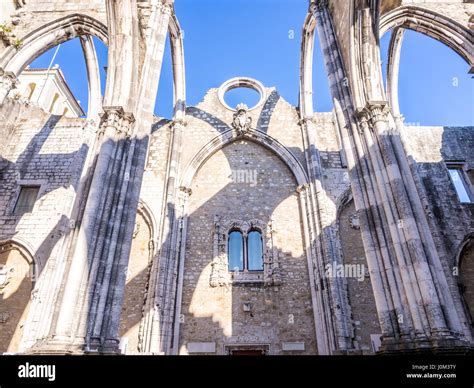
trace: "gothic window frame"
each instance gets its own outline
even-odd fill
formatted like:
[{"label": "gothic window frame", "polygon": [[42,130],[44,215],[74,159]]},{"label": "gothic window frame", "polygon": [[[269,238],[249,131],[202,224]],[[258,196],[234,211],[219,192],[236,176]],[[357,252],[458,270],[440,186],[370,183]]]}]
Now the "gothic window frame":
[{"label": "gothic window frame", "polygon": [[[228,271],[233,273],[240,272],[264,272],[264,260],[265,252],[264,245],[265,241],[264,236],[265,231],[259,226],[253,226],[247,230],[247,228],[243,229],[235,227],[228,231],[227,236],[227,249]],[[262,269],[250,269],[249,241],[250,233],[257,232],[261,240],[261,259]],[[238,267],[231,268],[230,262],[231,262],[230,254],[231,254],[230,244],[230,240],[232,233],[238,233],[241,235],[242,243],[242,269]]]},{"label": "gothic window frame", "polygon": [[[272,221],[266,222],[256,219],[247,220],[225,219],[215,215],[214,226],[214,244],[213,257],[210,279],[210,286],[215,287],[232,285],[273,286],[277,286],[281,284],[281,279],[279,267],[278,252],[275,241],[275,233]],[[245,258],[248,240],[248,234],[254,231],[259,232],[262,240],[262,250],[263,270],[248,270],[248,263],[245,265],[246,258]],[[229,267],[229,236],[233,231],[238,231],[242,233],[243,241],[244,271],[232,271]]]}]

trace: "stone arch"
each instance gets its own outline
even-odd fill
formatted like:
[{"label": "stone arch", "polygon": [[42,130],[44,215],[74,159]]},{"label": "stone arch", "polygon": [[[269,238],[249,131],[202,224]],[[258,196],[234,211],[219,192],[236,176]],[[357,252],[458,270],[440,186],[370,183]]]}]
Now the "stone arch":
[{"label": "stone arch", "polygon": [[[254,308],[259,310],[252,325],[258,325],[258,320],[275,318],[274,326],[284,325],[277,317],[286,315],[288,306],[285,301],[291,291],[296,285],[294,275],[299,285],[313,282],[312,276],[311,253],[307,246],[311,243],[307,225],[308,213],[306,178],[302,169],[300,173],[285,158],[283,145],[270,147],[265,144],[263,135],[252,131],[244,136],[239,136],[231,130],[215,138],[199,151],[189,165],[181,182],[189,186],[190,198],[185,210],[186,220],[183,224],[183,247],[176,250],[184,253],[181,276],[182,282],[178,295],[184,320],[176,319],[173,349],[179,354],[188,353],[187,343],[204,340],[208,329],[216,346],[215,354],[222,354],[223,345],[242,341],[254,346],[256,342],[266,343],[274,341],[266,333],[259,334],[252,326],[244,336],[246,317],[241,307],[248,296],[242,287],[257,285],[251,292],[255,297]],[[235,276],[228,269],[227,232],[236,227],[244,233],[256,225],[263,232],[264,260],[263,272],[240,272]],[[303,329],[299,334],[305,343],[305,351],[316,352],[317,334],[315,330],[314,307],[298,314]],[[254,168],[259,170],[258,185],[246,184],[240,186],[240,178],[229,179],[231,173]],[[300,290],[301,297],[292,308],[303,302],[308,306],[313,302],[310,286]],[[278,296],[270,309],[269,301],[277,291]],[[276,346],[273,350],[276,354],[285,351]],[[213,307],[214,302],[220,304],[218,309]],[[262,298],[264,292],[266,296],[267,305]]]},{"label": "stone arch", "polygon": [[[88,118],[95,119],[100,109],[102,99],[100,82],[99,67],[94,45],[91,36],[96,36],[106,44],[108,43],[107,27],[100,22],[86,15],[78,14],[72,14],[46,24],[22,37],[22,46],[18,49],[11,47],[5,50],[5,54],[0,60],[0,72],[9,77],[13,87],[17,77],[29,63],[51,48],[76,37],[80,37],[85,60],[88,78],[89,96],[89,105]],[[0,103],[1,105],[9,90],[0,90]]]},{"label": "stone arch", "polygon": [[313,12],[309,12],[306,17],[303,28],[301,48],[300,68],[301,73],[300,80],[300,94],[299,101],[301,118],[309,118],[313,116],[313,78],[312,74],[313,70],[313,59],[316,19]]},{"label": "stone arch", "polygon": [[443,43],[455,51],[472,67],[474,66],[474,49],[472,32],[465,27],[449,17],[428,9],[415,6],[401,6],[385,14],[381,17],[379,26],[380,36],[382,36],[389,30],[398,27],[409,29],[422,33]]},{"label": "stone arch", "polygon": [[463,240],[459,247],[456,259],[456,265],[459,271],[458,284],[466,312],[467,317],[469,321],[471,332],[474,332],[474,233],[469,233]]},{"label": "stone arch", "polygon": [[[22,43],[20,50],[10,46],[0,60],[0,73],[17,77],[26,66],[46,51],[59,44],[80,36],[85,58],[89,81],[89,104],[91,108],[88,117],[93,118],[98,114],[101,103],[100,84],[100,79],[97,60],[94,45],[90,37],[94,35],[107,45],[109,40],[108,29],[103,23],[89,16],[81,14],[72,14],[49,23],[29,33],[21,39]],[[172,55],[174,84],[174,118],[178,120],[184,120],[186,106],[184,53],[183,38],[180,26],[175,14],[173,13],[170,19],[169,28],[171,51]],[[6,95],[0,97],[0,105]]]},{"label": "stone arch", "polygon": [[106,44],[108,44],[108,39],[107,28],[104,24],[89,16],[81,14],[73,14],[53,21],[29,33],[25,36],[21,38],[22,45],[19,50],[13,47],[9,47],[0,61],[0,66],[6,72],[11,72],[16,76],[31,62],[36,58],[51,48],[59,44],[79,36],[90,35],[96,36]]},{"label": "stone arch", "polygon": [[261,145],[275,153],[288,167],[294,176],[299,186],[307,185],[309,182],[308,176],[300,163],[292,153],[287,148],[274,138],[260,131],[252,131],[240,137],[235,131],[229,130],[217,136],[200,149],[194,157],[189,163],[185,169],[181,181],[181,187],[191,187],[192,181],[196,173],[203,164],[213,155],[225,146],[239,139],[244,139],[249,140]]},{"label": "stone arch", "polygon": [[150,271],[156,248],[154,238],[156,231],[154,217],[148,205],[141,199],[138,204],[135,228],[132,238],[132,243],[128,265],[125,285],[124,298],[120,318],[119,334],[121,338],[121,352],[128,354],[138,354],[142,349],[141,340],[143,337],[141,333],[142,327],[143,310],[148,289]]},{"label": "stone arch", "polygon": [[0,341],[0,352],[16,352],[20,351],[24,325],[28,315],[32,292],[35,284],[36,276],[38,272],[35,263],[34,256],[26,246],[14,240],[0,242]]},{"label": "stone arch", "polygon": [[174,120],[184,120],[186,108],[186,95],[185,72],[184,56],[183,35],[178,21],[174,12],[173,12],[170,19],[168,32],[169,30],[172,61],[173,71],[174,95]]},{"label": "stone arch", "polygon": [[386,84],[387,94],[393,113],[396,117],[400,115],[398,92],[400,58],[405,28],[421,33],[438,41],[444,44],[450,48],[464,59],[470,67],[472,73],[474,70],[474,48],[472,32],[449,17],[427,9],[414,6],[402,6],[391,11],[382,16],[379,25],[381,37],[389,30],[393,31],[390,42],[389,47],[387,69],[387,80]]},{"label": "stone arch", "polygon": [[[351,326],[350,332],[354,348],[364,354],[370,354],[377,350],[380,342],[381,331],[379,323],[373,290],[369,275],[358,215],[354,202],[351,188],[349,187],[337,199],[336,221],[337,241],[342,267],[339,268],[332,266],[333,276],[335,270],[342,268],[342,280],[345,297],[345,302],[347,302],[348,322]],[[336,271],[336,276],[340,275]]]}]

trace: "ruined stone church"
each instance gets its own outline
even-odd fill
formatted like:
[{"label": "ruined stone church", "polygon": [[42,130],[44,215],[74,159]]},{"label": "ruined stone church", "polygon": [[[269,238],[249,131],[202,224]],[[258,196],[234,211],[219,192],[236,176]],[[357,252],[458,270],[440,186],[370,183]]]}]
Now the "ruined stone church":
[{"label": "ruined stone church", "polygon": [[[180,25],[171,0],[6,0],[0,4],[0,224],[0,353],[57,354],[332,355],[341,354],[468,353],[474,344],[474,127],[414,127],[405,124],[398,102],[398,69],[404,30],[414,30],[441,41],[462,57],[474,72],[473,2],[458,0],[311,0],[302,27],[299,105],[291,106],[275,88],[248,77],[235,77],[209,90],[197,106],[186,106],[185,53]],[[44,82],[42,71],[27,68],[43,52],[79,36],[88,72],[89,108],[84,115],[57,68],[40,98],[32,98]],[[174,80],[174,113],[171,121],[153,116],[166,38],[170,40]],[[312,62],[315,36],[320,40],[334,107],[332,112],[313,112]],[[238,86],[253,89],[261,96],[256,106],[228,106],[223,95]],[[97,37],[109,47],[105,93],[102,97],[97,56],[92,37]],[[391,30],[387,79],[383,80],[379,38]]]}]

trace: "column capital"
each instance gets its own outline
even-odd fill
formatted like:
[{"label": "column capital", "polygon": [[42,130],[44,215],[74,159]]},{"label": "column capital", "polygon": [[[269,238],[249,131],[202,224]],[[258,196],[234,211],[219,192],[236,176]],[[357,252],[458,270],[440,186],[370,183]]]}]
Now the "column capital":
[{"label": "column capital", "polygon": [[188,187],[184,186],[180,186],[179,188],[179,192],[183,195],[191,196],[192,194],[192,189]]},{"label": "column capital", "polygon": [[297,193],[300,195],[304,194],[309,188],[309,184],[307,183],[303,183],[305,184],[299,185],[296,189]]},{"label": "column capital", "polygon": [[187,126],[187,122],[185,120],[179,119],[177,120],[173,120],[170,125],[170,126],[173,130],[177,128],[180,129],[182,129]]},{"label": "column capital", "polygon": [[6,69],[0,68],[0,77],[7,79],[9,79],[13,81],[16,81],[17,79],[17,77],[14,72],[5,70]]},{"label": "column capital", "polygon": [[328,0],[311,0],[311,2],[309,8],[310,12],[314,14],[315,12],[324,8],[327,8],[328,4]]},{"label": "column capital", "polygon": [[131,134],[131,130],[132,126],[135,121],[134,114],[124,111],[123,107],[119,106],[103,106],[103,112],[100,116],[101,120],[99,131],[100,133],[104,132],[108,128],[115,128],[115,135],[119,136],[124,135],[128,138]]},{"label": "column capital", "polygon": [[388,103],[385,101],[369,101],[365,107],[357,111],[356,114],[359,123],[362,128],[364,128],[369,124],[374,125],[379,122],[384,122],[388,123],[389,119],[390,109]]},{"label": "column capital", "polygon": [[173,6],[173,0],[160,0],[156,5],[157,9],[162,13],[164,14],[171,15],[172,14]]}]

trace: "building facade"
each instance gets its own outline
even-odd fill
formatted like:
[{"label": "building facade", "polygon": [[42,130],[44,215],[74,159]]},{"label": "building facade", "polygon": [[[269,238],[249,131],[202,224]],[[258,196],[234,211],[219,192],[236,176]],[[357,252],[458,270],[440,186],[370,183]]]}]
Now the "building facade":
[{"label": "building facade", "polygon": [[[0,198],[0,352],[44,354],[94,353],[153,354],[281,354],[468,353],[472,347],[474,300],[474,127],[413,127],[405,124],[398,106],[398,64],[404,29],[414,29],[444,42],[473,66],[473,39],[470,27],[474,5],[458,1],[419,2],[391,1],[311,1],[303,26],[299,107],[292,106],[272,87],[242,76],[209,90],[197,106],[186,106],[183,36],[171,1],[85,1],[10,1],[1,7],[8,29],[2,29],[0,53]],[[75,36],[81,39],[89,78],[89,109],[85,117],[13,97],[28,64],[46,50]],[[312,50],[316,30],[320,39],[335,107],[332,112],[312,112]],[[152,116],[166,37],[171,37],[175,95],[173,120]],[[100,38],[109,48],[107,89],[103,98],[92,36]],[[225,104],[225,93],[237,87],[253,88],[261,97],[255,106]],[[386,89],[381,75],[379,37],[393,29]]]},{"label": "building facade", "polygon": [[24,70],[19,76],[14,89],[9,94],[10,99],[19,100],[25,104],[33,104],[52,114],[65,116],[69,118],[77,118],[85,116],[85,114],[69,87],[59,66],[57,65],[49,69],[43,69],[39,68],[33,69],[29,68]]}]

